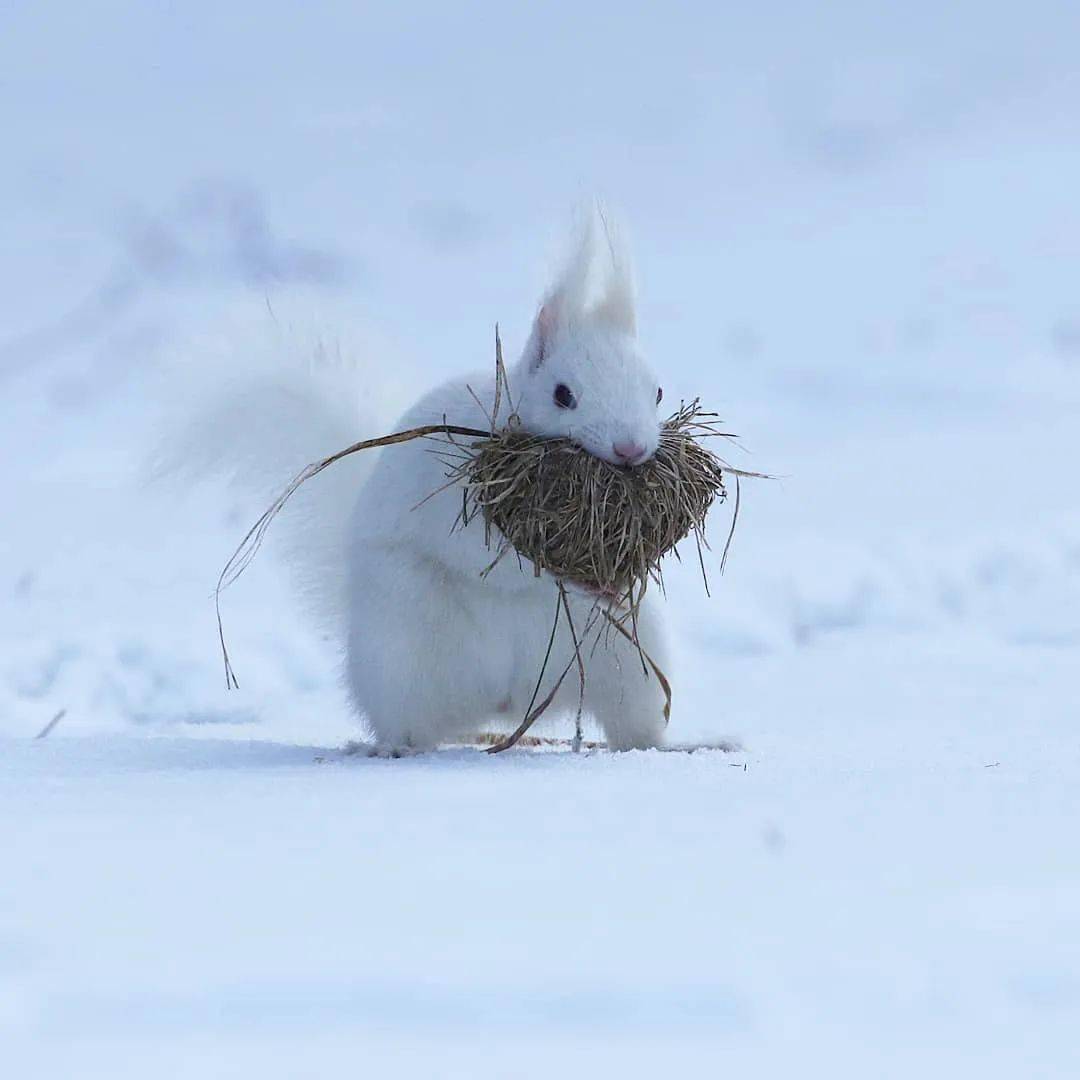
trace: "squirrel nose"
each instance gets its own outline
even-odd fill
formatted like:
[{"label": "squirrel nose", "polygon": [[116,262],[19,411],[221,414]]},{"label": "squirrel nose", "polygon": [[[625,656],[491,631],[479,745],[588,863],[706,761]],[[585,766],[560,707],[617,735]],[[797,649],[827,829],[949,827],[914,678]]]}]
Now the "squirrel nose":
[{"label": "squirrel nose", "polygon": [[628,440],[613,443],[612,449],[615,456],[621,464],[634,465],[644,458],[647,449],[642,445]]}]

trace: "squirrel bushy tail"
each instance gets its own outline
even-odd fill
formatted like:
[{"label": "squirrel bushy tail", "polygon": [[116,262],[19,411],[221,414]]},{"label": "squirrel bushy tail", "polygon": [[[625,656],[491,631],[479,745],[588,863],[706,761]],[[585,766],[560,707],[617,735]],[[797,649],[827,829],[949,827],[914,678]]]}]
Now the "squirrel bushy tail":
[{"label": "squirrel bushy tail", "polygon": [[[373,379],[373,342],[345,342],[273,317],[264,307],[261,313],[182,346],[166,377],[167,418],[164,435],[154,455],[153,474],[191,481],[219,475],[243,496],[244,512],[254,519],[302,467],[362,438],[379,433],[375,427],[390,414],[392,394]],[[320,629],[342,643],[346,611],[346,536],[357,494],[371,470],[374,455],[353,455],[305,485],[287,507],[271,541],[286,561],[304,604]],[[238,524],[237,543],[249,523],[244,517]]]}]

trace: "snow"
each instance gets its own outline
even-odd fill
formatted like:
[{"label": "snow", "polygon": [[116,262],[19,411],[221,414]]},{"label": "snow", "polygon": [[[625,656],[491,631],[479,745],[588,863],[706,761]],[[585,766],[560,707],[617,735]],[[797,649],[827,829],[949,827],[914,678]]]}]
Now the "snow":
[{"label": "snow", "polygon": [[716,1060],[770,1074],[812,1056],[897,1075],[975,1060],[987,1075],[1040,1075],[1031,1067],[1072,1057],[1079,988],[1075,853],[1059,827],[1075,810],[1075,770],[1044,750],[1011,749],[996,765],[956,722],[906,756],[900,740],[845,746],[843,723],[831,722],[810,733],[790,722],[746,754],[511,755],[493,760],[465,750],[398,762],[335,759],[319,748],[263,742],[115,738],[20,742],[4,757],[3,788],[20,818],[5,846],[8,880],[19,883],[6,907],[7,1016],[32,1063],[85,1063],[79,1075],[142,1075],[164,1056],[172,1075],[317,1075],[350,1067],[415,1069],[417,1075],[543,1075],[556,1065],[574,1072],[595,1056],[627,1075],[645,1075],[669,1060],[692,1071]]},{"label": "snow", "polygon": [[[757,1076],[1073,1076],[1080,1065],[1080,877],[1075,677],[1080,630],[1080,509],[1074,496],[1080,397],[1075,53],[1080,9],[1066,5],[784,5],[729,11],[705,5],[549,7],[406,5],[378,12],[329,4],[149,6],[118,2],[79,9],[44,2],[7,11],[0,46],[5,167],[0,173],[0,450],[10,486],[0,538],[0,1053],[15,1077],[409,1076],[692,1075],[737,1068]],[[509,350],[521,344],[568,208],[596,191],[611,200],[633,237],[642,285],[641,334],[670,401],[701,394],[742,436],[738,462],[782,477],[746,487],[730,567],[705,598],[692,558],[668,577],[676,649],[673,739],[738,738],[742,750],[691,754],[443,753],[395,762],[342,757],[338,749],[358,732],[336,684],[333,649],[303,622],[269,550],[225,601],[240,692],[225,692],[209,593],[220,567],[260,507],[221,487],[186,493],[145,482],[144,462],[163,421],[161,370],[169,359],[208,357],[284,325],[366,361],[370,404],[386,418],[422,386],[487,360],[497,318]]]}]

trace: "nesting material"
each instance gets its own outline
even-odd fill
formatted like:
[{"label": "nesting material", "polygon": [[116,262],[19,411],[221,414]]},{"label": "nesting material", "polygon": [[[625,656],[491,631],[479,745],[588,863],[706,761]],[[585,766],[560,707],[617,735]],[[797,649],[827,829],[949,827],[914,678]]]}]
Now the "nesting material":
[{"label": "nesting material", "polygon": [[724,463],[698,440],[703,436],[716,434],[714,416],[703,413],[695,400],[664,422],[658,448],[651,460],[634,468],[616,466],[592,455],[570,440],[541,438],[521,432],[512,423],[472,446],[458,468],[466,492],[463,522],[482,514],[497,560],[514,551],[531,562],[537,575],[543,570],[610,599],[636,601],[650,580],[659,580],[661,560],[691,533],[701,542],[709,507],[725,498]]}]

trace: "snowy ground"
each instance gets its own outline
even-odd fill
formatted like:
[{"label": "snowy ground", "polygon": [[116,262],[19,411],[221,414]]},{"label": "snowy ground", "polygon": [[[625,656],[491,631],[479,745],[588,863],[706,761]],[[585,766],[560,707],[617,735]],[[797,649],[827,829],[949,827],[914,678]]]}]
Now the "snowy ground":
[{"label": "snowy ground", "polygon": [[[1080,1068],[1080,777],[1076,677],[1080,632],[1080,333],[1076,39],[1080,13],[1072,4],[908,6],[874,14],[866,4],[668,7],[609,5],[525,15],[479,5],[402,5],[392,13],[333,5],[65,5],[41,3],[0,16],[0,123],[7,134],[0,185],[0,449],[10,490],[0,534],[0,1051],[13,1076],[396,1076],[699,1075],[742,1068],[748,1075],[1070,1077]],[[738,737],[744,750],[688,756],[446,753],[400,762],[342,759],[336,749],[357,733],[334,681],[334,657],[291,606],[284,576],[268,557],[226,600],[242,691],[225,694],[208,591],[256,508],[217,488],[185,496],[143,483],[142,463],[161,422],[161,363],[290,327],[370,364],[369,402],[387,415],[420,386],[488,359],[493,321],[520,346],[558,229],[580,196],[606,195],[631,227],[642,281],[642,333],[670,400],[701,394],[742,434],[748,463],[784,478],[747,489],[731,566],[706,600],[691,565],[671,573],[671,618],[678,644],[673,738]]]}]

